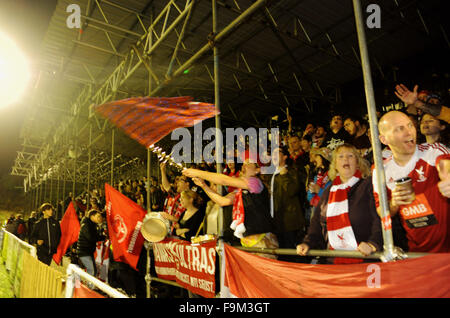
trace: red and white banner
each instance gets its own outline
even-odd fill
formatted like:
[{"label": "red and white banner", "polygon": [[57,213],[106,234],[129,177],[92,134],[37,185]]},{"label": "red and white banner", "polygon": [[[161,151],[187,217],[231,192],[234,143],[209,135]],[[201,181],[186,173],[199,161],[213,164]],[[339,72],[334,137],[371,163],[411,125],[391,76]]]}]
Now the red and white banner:
[{"label": "red and white banner", "polygon": [[104,241],[100,241],[96,243],[96,249],[94,252],[94,256],[95,264],[97,271],[97,278],[104,282],[108,283],[108,273],[109,265],[110,261],[109,260],[110,242],[111,241],[108,240]]},{"label": "red and white banner", "polygon": [[155,263],[155,268],[158,278],[175,281],[185,288],[196,294],[209,298],[215,297],[215,280],[216,240],[198,244],[192,244],[186,241],[172,238],[168,238],[158,243],[154,243],[153,248]]},{"label": "red and white banner", "polygon": [[113,256],[115,261],[123,262],[128,264],[132,267],[137,270],[137,264],[141,250],[145,240],[140,231],[141,225],[146,213],[139,205],[109,185],[105,183],[105,191],[108,232],[112,246]]},{"label": "red and white banner", "polygon": [[268,259],[242,251],[225,244],[225,264],[226,268],[224,285],[228,289],[232,296],[243,298],[395,298],[450,298],[450,253],[432,254],[417,258],[385,263],[368,263],[345,265],[319,265],[292,263]]}]

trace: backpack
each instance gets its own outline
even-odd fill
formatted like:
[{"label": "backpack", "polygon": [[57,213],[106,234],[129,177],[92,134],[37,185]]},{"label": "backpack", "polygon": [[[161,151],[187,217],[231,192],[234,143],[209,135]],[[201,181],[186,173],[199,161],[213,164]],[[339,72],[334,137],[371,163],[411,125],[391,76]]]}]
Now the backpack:
[{"label": "backpack", "polygon": [[24,223],[20,223],[18,226],[17,230],[17,234],[20,235],[25,233],[26,231],[26,227]]}]

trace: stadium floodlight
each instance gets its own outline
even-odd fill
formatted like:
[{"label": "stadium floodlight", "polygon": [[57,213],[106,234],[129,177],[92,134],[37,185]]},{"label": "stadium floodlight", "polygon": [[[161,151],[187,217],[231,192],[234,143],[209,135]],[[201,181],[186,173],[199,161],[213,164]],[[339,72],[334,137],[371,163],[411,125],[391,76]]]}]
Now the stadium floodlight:
[{"label": "stadium floodlight", "polygon": [[26,57],[25,56],[13,41],[0,31],[0,108],[2,108],[18,101],[26,89],[31,76],[29,65]]}]

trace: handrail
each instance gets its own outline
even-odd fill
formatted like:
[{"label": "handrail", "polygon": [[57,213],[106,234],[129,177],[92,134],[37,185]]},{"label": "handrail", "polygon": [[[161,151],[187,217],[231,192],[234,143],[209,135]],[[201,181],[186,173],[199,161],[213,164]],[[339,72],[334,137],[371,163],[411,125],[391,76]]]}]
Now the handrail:
[{"label": "handrail", "polygon": [[[362,254],[358,251],[328,250],[318,250],[312,249],[307,252],[305,256],[332,257],[360,258],[367,259],[380,259],[384,261],[384,252],[376,252],[366,256]],[[271,254],[282,255],[293,255],[300,256],[296,253],[296,249],[269,248],[256,248],[252,247],[232,246],[238,249],[248,252],[257,253]],[[404,257],[409,258],[415,258],[424,256],[430,253],[411,253],[413,252],[405,253],[399,249]]]},{"label": "handrail", "polygon": [[128,296],[122,293],[103,282],[87,273],[75,264],[69,264],[66,271],[67,275],[66,289],[65,294],[65,298],[72,298],[73,292],[75,285],[74,281],[75,277],[74,274],[78,275],[91,283],[113,298],[129,298]]}]

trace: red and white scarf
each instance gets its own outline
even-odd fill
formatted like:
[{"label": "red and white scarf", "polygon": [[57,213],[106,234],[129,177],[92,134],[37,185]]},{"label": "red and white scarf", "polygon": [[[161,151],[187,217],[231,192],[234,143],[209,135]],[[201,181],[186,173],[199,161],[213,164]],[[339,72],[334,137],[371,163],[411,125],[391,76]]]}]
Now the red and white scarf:
[{"label": "red and white scarf", "polygon": [[[327,226],[328,238],[330,249],[339,250],[357,250],[358,245],[352,228],[348,214],[349,210],[348,201],[348,191],[353,186],[361,179],[361,173],[358,169],[354,175],[345,183],[343,183],[338,175],[335,180],[334,180],[330,190],[326,215],[327,219]],[[336,258],[334,263],[351,263],[362,262],[362,259],[352,259]]]},{"label": "red and white scarf", "polygon": [[236,192],[233,206],[232,215],[232,220],[233,220],[230,226],[231,229],[234,230],[234,235],[239,238],[244,238],[243,233],[245,233],[246,229],[244,224],[245,214],[242,195],[242,189],[238,189]]},{"label": "red and white scarf", "polygon": [[[181,199],[181,193],[179,193],[175,196],[168,196],[164,210],[164,212],[167,212],[168,214],[180,219],[181,215],[185,212],[186,209],[181,205],[180,197]],[[172,222],[171,229],[171,233],[172,233],[175,226],[176,222]]]}]

